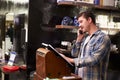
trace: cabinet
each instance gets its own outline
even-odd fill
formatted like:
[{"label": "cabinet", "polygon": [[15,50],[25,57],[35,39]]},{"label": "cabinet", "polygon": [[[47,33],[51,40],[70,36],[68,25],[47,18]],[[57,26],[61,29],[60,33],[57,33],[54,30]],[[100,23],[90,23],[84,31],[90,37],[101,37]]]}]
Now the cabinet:
[{"label": "cabinet", "polygon": [[[64,76],[70,76],[72,72],[72,66],[68,65],[68,63],[61,57],[57,54],[51,50],[51,51],[47,49],[43,48],[39,48],[38,50],[37,48],[36,55],[36,70],[35,79],[33,80],[42,80],[47,77],[50,78],[62,78]],[[80,78],[79,80],[81,80]]]}]

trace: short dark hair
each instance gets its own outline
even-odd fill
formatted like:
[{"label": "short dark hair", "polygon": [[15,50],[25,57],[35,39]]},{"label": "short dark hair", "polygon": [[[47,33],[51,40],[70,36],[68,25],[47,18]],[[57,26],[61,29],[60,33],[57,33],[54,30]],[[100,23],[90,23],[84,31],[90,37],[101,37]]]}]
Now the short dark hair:
[{"label": "short dark hair", "polygon": [[87,19],[90,17],[95,25],[96,23],[95,15],[90,11],[83,11],[85,12],[80,12],[82,13],[78,14],[77,18],[81,17],[82,16],[86,18]]}]

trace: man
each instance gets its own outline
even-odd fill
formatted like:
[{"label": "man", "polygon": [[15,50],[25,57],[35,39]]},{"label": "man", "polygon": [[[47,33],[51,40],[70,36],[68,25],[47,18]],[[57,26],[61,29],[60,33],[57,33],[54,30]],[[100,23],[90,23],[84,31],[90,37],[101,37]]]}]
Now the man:
[{"label": "man", "polygon": [[71,52],[72,56],[76,57],[75,58],[71,58],[67,57],[62,54],[60,54],[70,62],[75,64],[76,70],[76,72],[75,73],[83,79],[81,80],[106,80],[106,75],[108,64],[109,59],[110,49],[111,42],[108,36],[99,29],[96,25],[95,20],[95,15],[94,17],[93,13],[89,12],[85,11],[87,12],[83,12],[78,15],[78,21],[80,25],[78,30],[77,33],[77,38],[74,44]]},{"label": "man", "polygon": [[13,44],[13,37],[14,31],[13,24],[11,22],[7,30],[6,35],[8,35],[10,38],[10,40]]}]

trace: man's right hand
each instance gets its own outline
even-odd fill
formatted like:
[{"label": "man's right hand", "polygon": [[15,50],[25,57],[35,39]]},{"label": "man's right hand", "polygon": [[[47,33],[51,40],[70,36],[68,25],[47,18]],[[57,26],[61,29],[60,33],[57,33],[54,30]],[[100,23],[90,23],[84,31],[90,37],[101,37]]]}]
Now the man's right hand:
[{"label": "man's right hand", "polygon": [[81,29],[78,29],[77,33],[77,37],[76,42],[79,42],[83,39],[84,35],[84,34]]}]

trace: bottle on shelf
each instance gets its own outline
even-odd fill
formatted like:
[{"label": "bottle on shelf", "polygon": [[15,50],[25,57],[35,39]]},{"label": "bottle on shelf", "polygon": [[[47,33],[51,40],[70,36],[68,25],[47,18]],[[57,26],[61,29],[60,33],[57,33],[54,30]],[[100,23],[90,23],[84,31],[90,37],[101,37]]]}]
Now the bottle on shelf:
[{"label": "bottle on shelf", "polygon": [[100,0],[94,0],[94,4],[97,5],[101,4],[100,3]]},{"label": "bottle on shelf", "polygon": [[74,26],[79,26],[79,23],[77,19],[77,16],[74,16]]}]

